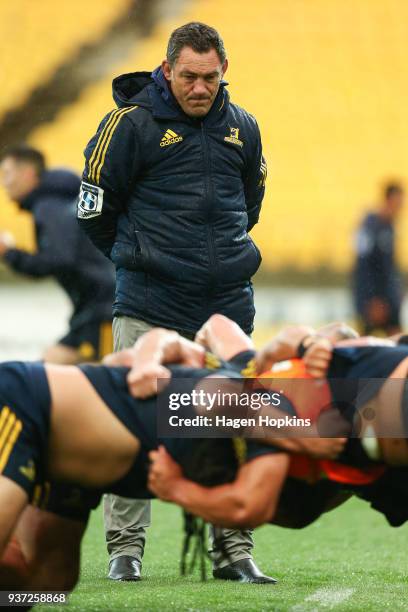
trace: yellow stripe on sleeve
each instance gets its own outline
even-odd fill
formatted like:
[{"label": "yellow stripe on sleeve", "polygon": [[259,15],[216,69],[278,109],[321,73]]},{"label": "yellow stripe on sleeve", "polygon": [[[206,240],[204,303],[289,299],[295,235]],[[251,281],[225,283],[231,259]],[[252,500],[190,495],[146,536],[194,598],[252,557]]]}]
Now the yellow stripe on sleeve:
[{"label": "yellow stripe on sleeve", "polygon": [[125,109],[118,109],[109,121],[108,120],[109,125],[105,126],[104,132],[100,139],[100,144],[98,150],[97,156],[93,163],[92,171],[92,175],[91,179],[95,182],[97,182],[97,169],[100,163],[103,153],[105,145],[108,139],[110,142],[110,138],[118,122],[118,118],[122,115]]},{"label": "yellow stripe on sleeve", "polygon": [[94,167],[96,160],[99,155],[100,149],[104,140],[105,135],[110,126],[114,120],[116,115],[120,112],[120,109],[115,109],[117,110],[112,111],[106,123],[99,136],[98,140],[91,156],[88,163],[88,177],[90,180],[94,180],[93,177],[94,171]]},{"label": "yellow stripe on sleeve", "polygon": [[101,171],[103,167],[107,150],[114,132],[120,120],[124,115],[138,107],[133,106],[123,110],[116,116],[114,121],[109,131],[106,135],[105,141],[103,145],[101,160],[97,168],[96,173],[96,179],[94,179],[97,184],[99,184],[100,176]]}]

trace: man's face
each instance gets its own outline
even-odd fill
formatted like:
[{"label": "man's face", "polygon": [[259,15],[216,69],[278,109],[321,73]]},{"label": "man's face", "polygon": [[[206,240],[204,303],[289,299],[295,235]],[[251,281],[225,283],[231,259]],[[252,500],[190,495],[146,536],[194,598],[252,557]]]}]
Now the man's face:
[{"label": "man's face", "polygon": [[38,184],[38,177],[35,167],[29,163],[16,160],[11,157],[7,157],[0,163],[0,182],[11,200],[18,202],[28,195]]},{"label": "man's face", "polygon": [[389,217],[393,220],[397,218],[404,204],[404,192],[402,191],[391,194],[386,201],[387,211]]},{"label": "man's face", "polygon": [[189,116],[197,118],[204,117],[209,111],[218,92],[221,80],[227,69],[228,65],[227,59],[222,66],[215,48],[205,53],[198,53],[189,47],[184,47],[181,51],[178,59],[171,68],[166,59],[162,64],[163,73],[170,84],[172,92],[184,112]]}]

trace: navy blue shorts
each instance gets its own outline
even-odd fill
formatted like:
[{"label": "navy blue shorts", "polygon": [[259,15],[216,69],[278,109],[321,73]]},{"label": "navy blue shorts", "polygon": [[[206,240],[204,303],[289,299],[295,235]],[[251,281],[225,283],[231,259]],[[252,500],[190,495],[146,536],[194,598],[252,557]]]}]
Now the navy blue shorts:
[{"label": "navy blue shorts", "polygon": [[74,484],[47,480],[35,485],[31,501],[32,505],[42,510],[56,514],[61,517],[85,523],[88,521],[90,512],[99,505],[103,492],[103,490],[87,488]]},{"label": "navy blue shorts", "polygon": [[94,321],[75,328],[70,328],[69,332],[57,342],[57,343],[76,349],[79,353],[82,361],[100,361],[106,355],[113,351],[112,321],[107,321]]},{"label": "navy blue shorts", "polygon": [[24,489],[31,500],[33,496],[35,484],[44,480],[46,471],[46,456],[48,445],[50,406],[51,402],[49,389],[45,371],[41,363],[31,363],[9,362],[0,364],[0,473],[15,482]]},{"label": "navy blue shorts", "polygon": [[99,504],[103,491],[98,489],[89,489],[69,483],[50,481],[47,475],[47,462],[51,398],[44,365],[40,363],[7,362],[0,365],[0,473],[20,486],[27,493],[30,503],[34,506],[72,520],[86,521],[91,510]]}]

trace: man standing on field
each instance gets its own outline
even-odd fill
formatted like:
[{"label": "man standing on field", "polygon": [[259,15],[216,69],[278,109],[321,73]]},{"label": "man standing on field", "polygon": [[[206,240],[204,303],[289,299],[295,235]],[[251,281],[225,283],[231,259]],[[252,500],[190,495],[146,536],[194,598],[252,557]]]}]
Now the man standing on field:
[{"label": "man standing on field", "polygon": [[[105,117],[85,150],[86,161],[78,209],[79,222],[92,240],[115,264],[117,272],[114,330],[115,350],[131,346],[139,336],[154,325],[176,330],[191,339],[212,313],[221,313],[236,321],[248,335],[253,331],[254,306],[251,279],[261,263],[260,253],[248,233],[257,222],[264,193],[266,169],[258,126],[253,116],[231,102],[223,78],[228,66],[224,44],[216,30],[202,23],[189,23],[175,30],[169,40],[166,58],[156,70],[122,75],[113,81],[113,95],[118,108]],[[108,547],[111,557],[109,577],[118,580],[139,580],[146,528],[149,523],[150,502],[137,502],[109,495],[105,504],[105,522]],[[219,530],[228,558],[218,550],[213,553],[215,578],[273,584],[273,579],[263,575],[252,560],[252,540],[250,531]]]}]

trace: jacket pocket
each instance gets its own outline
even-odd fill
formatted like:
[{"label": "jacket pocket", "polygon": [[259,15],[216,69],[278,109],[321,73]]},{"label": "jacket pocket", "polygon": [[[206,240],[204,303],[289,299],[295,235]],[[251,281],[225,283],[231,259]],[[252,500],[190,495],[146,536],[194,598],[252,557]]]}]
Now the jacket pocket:
[{"label": "jacket pocket", "polygon": [[120,240],[116,241],[111,252],[111,259],[117,268],[124,268],[130,270],[145,270],[148,259],[148,252],[144,237],[140,231],[133,231],[128,238],[129,242]]},{"label": "jacket pocket", "polygon": [[255,273],[259,268],[260,265],[262,261],[262,257],[259,249],[255,243],[249,235],[248,234],[248,239],[256,254],[257,258],[257,266],[255,270],[252,274],[256,274]]},{"label": "jacket pocket", "polygon": [[219,249],[218,262],[218,281],[228,283],[239,283],[249,281],[259,268],[262,258],[259,250],[256,246],[252,239],[248,236],[246,240],[240,246],[228,247],[223,249]]},{"label": "jacket pocket", "polygon": [[134,267],[144,269],[146,264],[149,260],[148,247],[142,232],[136,230],[134,231],[135,241],[135,245],[133,249],[133,263],[132,261]]}]

